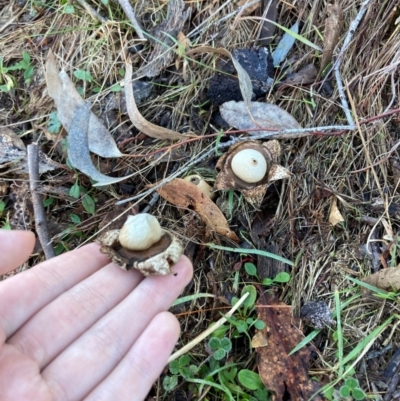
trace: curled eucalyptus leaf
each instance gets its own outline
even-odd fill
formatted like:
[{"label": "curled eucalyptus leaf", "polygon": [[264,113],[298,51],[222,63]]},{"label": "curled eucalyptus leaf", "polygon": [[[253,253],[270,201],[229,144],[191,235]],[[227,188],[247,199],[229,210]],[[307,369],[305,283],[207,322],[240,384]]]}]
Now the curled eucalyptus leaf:
[{"label": "curled eucalyptus leaf", "polygon": [[88,101],[81,106],[77,106],[74,111],[68,137],[68,157],[73,167],[79,170],[91,178],[92,180],[97,181],[97,186],[109,185],[126,179],[128,177],[120,177],[116,178],[107,176],[98,171],[92,162],[89,151],[88,133],[89,119],[91,111],[91,104]]},{"label": "curled eucalyptus leaf", "polygon": [[[57,117],[67,132],[71,131],[70,130],[75,111],[79,106],[83,106],[85,102],[78,92],[65,71],[59,72],[56,63],[53,53],[50,50],[46,62],[46,71],[45,75],[49,96],[54,99],[57,109]],[[89,111],[87,132],[88,140],[88,147],[91,152],[103,157],[120,157],[122,155],[110,133],[95,114]]]}]

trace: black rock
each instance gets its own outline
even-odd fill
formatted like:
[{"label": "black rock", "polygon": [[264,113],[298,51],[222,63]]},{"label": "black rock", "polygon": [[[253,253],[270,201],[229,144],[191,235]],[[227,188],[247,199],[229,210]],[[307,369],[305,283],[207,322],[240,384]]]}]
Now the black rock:
[{"label": "black rock", "polygon": [[[268,49],[263,48],[243,49],[237,49],[232,52],[233,57],[238,60],[241,65],[249,75],[253,85],[253,99],[264,96],[269,90],[273,84],[274,70],[272,57]],[[231,60],[225,61],[223,60],[218,68],[225,73],[218,73],[211,78],[209,82],[208,96],[212,102],[218,105],[231,100],[238,101],[243,100],[240,90],[239,83],[237,76],[236,70]]]}]

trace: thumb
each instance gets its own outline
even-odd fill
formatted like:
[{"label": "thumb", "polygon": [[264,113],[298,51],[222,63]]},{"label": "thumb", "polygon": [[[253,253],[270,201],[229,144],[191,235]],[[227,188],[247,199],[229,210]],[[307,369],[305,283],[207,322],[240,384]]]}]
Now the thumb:
[{"label": "thumb", "polygon": [[13,231],[0,229],[0,275],[8,272],[18,267],[27,260],[32,251],[35,244],[35,237],[33,233],[29,231]]}]

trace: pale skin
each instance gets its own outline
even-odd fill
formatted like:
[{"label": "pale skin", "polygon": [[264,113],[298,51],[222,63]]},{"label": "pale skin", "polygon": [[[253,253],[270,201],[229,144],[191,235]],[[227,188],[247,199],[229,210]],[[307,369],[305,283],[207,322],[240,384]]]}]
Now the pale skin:
[{"label": "pale skin", "polygon": [[[178,274],[159,277],[144,277],[137,271],[125,272],[100,253],[98,244],[91,244],[42,263],[28,270],[0,282],[0,400],[5,401],[108,401],[143,400],[164,368],[178,338],[180,329],[177,319],[167,310],[192,277],[192,265],[186,257],[182,257],[172,270]],[[0,275],[17,268],[30,256],[34,245],[34,235],[29,232],[0,230]]]}]

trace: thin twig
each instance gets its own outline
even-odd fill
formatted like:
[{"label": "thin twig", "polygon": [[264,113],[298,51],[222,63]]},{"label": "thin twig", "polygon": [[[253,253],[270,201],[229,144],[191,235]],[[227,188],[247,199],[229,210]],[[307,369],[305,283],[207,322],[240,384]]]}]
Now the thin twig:
[{"label": "thin twig", "polygon": [[[174,173],[148,190],[135,196],[116,203],[118,205],[150,195],[156,190],[184,173],[194,165],[200,162],[213,153],[215,149],[219,150],[231,146],[237,142],[249,140],[270,139],[291,139],[314,135],[328,131],[336,130],[343,134],[346,131],[351,131],[355,129],[348,125],[333,125],[331,126],[315,127],[300,129],[290,129],[275,131],[267,131],[267,127],[265,133],[237,138],[235,138],[230,141],[215,146],[200,157],[190,161],[184,165]],[[360,122],[359,124],[365,124],[400,112],[400,107],[399,109],[395,109],[380,115],[368,118]],[[172,145],[168,147],[169,150],[174,147],[179,146],[185,143],[199,139],[203,139],[203,137],[199,138],[194,138],[179,144]],[[400,145],[400,141],[388,153],[389,156]],[[248,130],[238,131],[236,132],[251,132],[252,128]],[[141,155],[140,157],[147,157],[152,154]],[[259,131],[263,128],[256,128],[255,130]],[[158,149],[157,153],[163,150],[164,149]],[[231,134],[232,132],[227,131],[226,134]],[[210,137],[215,135],[208,135],[204,137]],[[339,134],[337,132],[333,134]]]},{"label": "thin twig", "polygon": [[154,193],[152,197],[147,206],[143,209],[142,213],[148,213],[152,207],[156,204],[159,198],[160,197],[158,193]]},{"label": "thin twig", "polygon": [[108,22],[108,19],[102,16],[91,6],[84,0],[77,0],[86,11],[90,14],[92,18],[97,20],[104,24]]},{"label": "thin twig", "polygon": [[124,11],[124,12],[130,21],[136,32],[139,38],[144,41],[148,41],[144,35],[144,31],[141,25],[138,21],[136,17],[132,7],[129,1],[130,0],[118,0],[118,2]]},{"label": "thin twig", "polygon": [[34,143],[27,146],[29,177],[30,187],[34,212],[36,232],[37,232],[38,236],[46,258],[47,259],[53,258],[55,256],[53,248],[51,244],[50,236],[48,230],[46,217],[41,194],[37,190],[39,183],[39,149],[38,144]]},{"label": "thin twig", "polygon": [[338,89],[339,95],[343,110],[346,116],[349,125],[353,128],[350,129],[353,130],[356,128],[348,103],[340,73],[340,67],[345,53],[354,35],[356,30],[364,15],[371,0],[365,0],[360,9],[355,19],[351,23],[347,34],[334,66],[333,68]]}]

